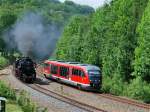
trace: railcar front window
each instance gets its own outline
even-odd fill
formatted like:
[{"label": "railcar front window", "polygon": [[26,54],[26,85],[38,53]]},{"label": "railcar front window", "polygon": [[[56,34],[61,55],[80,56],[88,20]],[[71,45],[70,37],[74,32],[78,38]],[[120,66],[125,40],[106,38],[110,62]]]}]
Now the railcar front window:
[{"label": "railcar front window", "polygon": [[101,75],[100,71],[96,70],[90,70],[88,73],[90,80],[95,80],[100,79],[100,75]]}]

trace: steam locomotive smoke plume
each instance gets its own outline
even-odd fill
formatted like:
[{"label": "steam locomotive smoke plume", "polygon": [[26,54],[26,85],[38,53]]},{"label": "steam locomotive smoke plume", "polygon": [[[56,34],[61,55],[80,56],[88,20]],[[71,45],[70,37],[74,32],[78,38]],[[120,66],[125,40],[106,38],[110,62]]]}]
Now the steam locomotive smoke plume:
[{"label": "steam locomotive smoke plume", "polygon": [[[12,47],[16,46],[19,51],[25,56],[30,56],[35,58],[42,59],[51,55],[53,52],[55,48],[56,43],[61,33],[61,31],[56,25],[52,24],[50,25],[44,24],[44,20],[40,15],[33,13],[26,13],[23,18],[18,20],[11,30],[9,34],[7,34],[6,38],[5,36],[5,40],[9,40],[9,43],[11,46]],[[11,40],[13,41],[10,42],[10,40]]]}]

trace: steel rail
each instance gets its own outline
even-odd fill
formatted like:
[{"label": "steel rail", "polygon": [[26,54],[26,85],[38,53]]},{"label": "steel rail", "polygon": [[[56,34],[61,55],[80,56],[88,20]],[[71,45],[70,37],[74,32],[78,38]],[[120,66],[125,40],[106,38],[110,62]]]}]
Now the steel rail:
[{"label": "steel rail", "polygon": [[138,107],[150,110],[150,104],[147,104],[133,100],[129,99],[116,96],[109,94],[99,94],[97,95],[111,100],[123,103],[132,105]]},{"label": "steel rail", "polygon": [[50,97],[52,97],[56,99],[69,104],[77,107],[86,111],[91,112],[108,112],[106,111],[101,109],[87,104],[80,102],[76,100],[72,99],[60,94],[54,92],[50,90],[44,88],[39,85],[35,84],[32,85],[28,84],[26,85],[31,88],[44,94]]}]

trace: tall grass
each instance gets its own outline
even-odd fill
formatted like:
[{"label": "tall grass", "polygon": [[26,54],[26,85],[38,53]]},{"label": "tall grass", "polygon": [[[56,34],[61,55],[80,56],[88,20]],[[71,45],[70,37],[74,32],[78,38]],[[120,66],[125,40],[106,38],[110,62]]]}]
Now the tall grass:
[{"label": "tall grass", "polygon": [[29,94],[25,91],[24,90],[22,91],[21,92],[18,98],[17,99],[18,104],[21,106],[24,111],[25,112],[36,112],[36,107],[35,103],[33,103],[29,97]]},{"label": "tall grass", "polygon": [[13,100],[17,99],[16,98],[16,94],[14,90],[13,90],[3,82],[1,80],[0,82],[0,96]]}]

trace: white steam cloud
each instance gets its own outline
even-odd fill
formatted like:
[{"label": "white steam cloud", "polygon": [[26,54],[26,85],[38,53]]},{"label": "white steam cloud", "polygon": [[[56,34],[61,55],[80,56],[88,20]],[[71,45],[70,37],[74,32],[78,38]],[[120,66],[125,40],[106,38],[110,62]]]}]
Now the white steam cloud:
[{"label": "white steam cloud", "polygon": [[11,30],[4,36],[6,38],[4,39],[9,45],[9,47],[13,48],[17,47],[18,50],[25,56],[30,56],[38,59],[42,59],[47,57],[51,55],[53,52],[55,48],[56,43],[61,33],[61,29],[57,27],[57,25],[52,24],[50,25],[44,24],[44,20],[40,15],[33,13],[26,13],[23,18],[18,20]]}]

